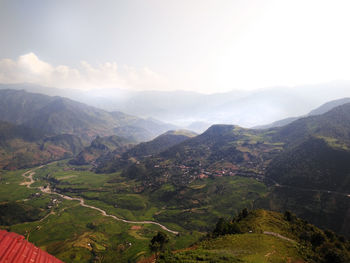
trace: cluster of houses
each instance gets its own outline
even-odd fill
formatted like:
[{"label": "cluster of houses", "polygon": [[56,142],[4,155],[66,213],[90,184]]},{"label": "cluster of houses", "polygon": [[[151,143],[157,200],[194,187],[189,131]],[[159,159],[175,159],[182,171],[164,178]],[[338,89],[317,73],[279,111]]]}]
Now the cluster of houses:
[{"label": "cluster of houses", "polygon": [[198,179],[213,178],[217,177],[230,176],[240,176],[253,177],[257,179],[262,179],[265,169],[264,165],[259,163],[255,163],[248,161],[243,164],[239,165],[235,165],[230,163],[226,163],[222,165],[218,165],[219,168],[203,168],[201,164],[194,166],[189,165],[191,164],[164,164],[161,162],[152,166],[156,169],[160,169],[164,170],[164,176],[169,179],[171,171],[176,171],[182,174],[182,178],[186,178],[187,180],[192,181]]},{"label": "cluster of houses", "polygon": [[50,203],[47,207],[48,209],[52,209],[53,207],[58,206],[58,204],[61,202],[57,199],[53,198],[52,197]]},{"label": "cluster of houses", "polygon": [[[184,154],[185,158],[177,159],[176,161],[170,162],[161,158],[153,159],[153,168],[159,171],[163,176],[162,180],[166,180],[174,175],[183,175],[181,176],[176,176],[176,180],[185,183],[191,182],[197,179],[213,178],[227,176],[239,176],[252,177],[258,180],[262,180],[263,178],[270,159],[281,151],[281,147],[271,144],[259,144],[259,149],[254,148],[250,150],[248,145],[243,148],[236,147],[243,153],[243,160],[239,161],[239,163],[233,163],[229,156],[220,160],[210,160],[208,156],[203,156],[203,160],[193,158],[189,154]],[[205,159],[206,164],[203,163]]]}]

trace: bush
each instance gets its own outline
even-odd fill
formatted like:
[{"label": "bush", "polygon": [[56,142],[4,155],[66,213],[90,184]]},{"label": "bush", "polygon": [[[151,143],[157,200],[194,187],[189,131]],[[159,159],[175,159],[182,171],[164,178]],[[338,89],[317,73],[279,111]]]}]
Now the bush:
[{"label": "bush", "polygon": [[237,234],[242,233],[242,232],[237,222],[231,221],[233,222],[229,222],[222,218],[220,218],[217,223],[212,235],[217,236],[229,234]]},{"label": "bush", "polygon": [[321,245],[325,241],[325,237],[320,233],[316,232],[311,235],[311,239],[310,241],[313,247],[317,247]]}]

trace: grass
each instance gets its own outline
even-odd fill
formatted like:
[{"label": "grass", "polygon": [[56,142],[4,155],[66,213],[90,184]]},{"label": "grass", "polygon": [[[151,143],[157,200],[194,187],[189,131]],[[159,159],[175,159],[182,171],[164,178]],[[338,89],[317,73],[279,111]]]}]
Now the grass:
[{"label": "grass", "polygon": [[[24,235],[32,242],[66,262],[90,262],[96,255],[100,258],[108,257],[113,262],[123,262],[142,251],[149,256],[148,243],[151,237],[156,234],[158,228],[153,226],[145,225],[141,231],[130,230],[131,225],[113,220],[102,216],[98,211],[76,205],[76,202],[68,201],[64,201],[61,205],[61,210],[57,210],[55,214],[51,215],[42,222],[35,222],[15,225],[11,226],[10,230]],[[125,247],[116,252],[116,249],[119,246]],[[93,223],[93,228],[89,227],[89,223]],[[125,245],[130,243],[132,245]]]},{"label": "grass", "polygon": [[214,250],[215,252],[219,254],[223,252],[236,257],[246,262],[288,262],[289,258],[294,260],[300,259],[296,245],[292,244],[288,241],[282,240],[276,237],[259,234],[241,234],[239,235],[227,235],[216,239],[212,241],[203,242],[201,246],[204,249]]},{"label": "grass", "polygon": [[[64,200],[57,196],[44,194],[38,197],[34,195],[38,190],[19,185],[24,179],[21,175],[24,171],[7,172],[1,173],[0,196],[0,202],[16,201],[27,199],[26,203],[31,206],[42,209],[41,221],[37,221],[12,225],[6,229],[26,236],[30,241],[66,262],[89,262],[97,258],[109,262],[124,262],[128,260],[134,261],[150,254],[148,247],[150,239],[161,229],[157,226],[146,224],[140,229],[131,229],[132,225],[104,217],[97,211],[79,206],[77,201]],[[96,175],[90,172],[63,170],[67,168],[58,163],[37,170],[35,177],[37,186],[47,184],[49,178],[54,178],[64,185],[67,182],[70,190],[85,189],[92,188],[92,192],[82,192],[91,199],[86,203],[95,205],[119,216],[122,210],[126,218],[138,220],[127,208],[116,208],[102,201],[92,199],[103,196],[105,190],[112,191],[118,183],[111,184],[107,182],[111,179],[109,175]],[[147,207],[149,202],[140,195],[129,194],[116,194],[116,200],[130,206],[135,213],[141,209],[146,212],[145,216],[139,216],[149,220],[158,209],[153,206]],[[173,247],[182,247],[187,246],[198,238],[200,234],[192,235],[183,235],[179,237],[169,234]],[[52,204],[52,199],[58,199],[60,203],[48,210],[48,205]],[[131,182],[126,186],[131,187],[135,184]],[[73,192],[69,195],[78,195]]]},{"label": "grass", "polygon": [[348,151],[349,149],[349,148],[345,143],[341,142],[339,142],[339,140],[335,138],[323,136],[316,136],[316,138],[318,138],[322,139],[330,146],[334,148]]},{"label": "grass", "polygon": [[0,202],[4,202],[21,200],[26,199],[32,194],[36,193],[37,191],[38,190],[28,188],[25,186],[21,186],[20,183],[24,182],[25,178],[21,175],[27,170],[18,170],[16,171],[1,171],[0,176]]},{"label": "grass", "polygon": [[[241,214],[234,219],[242,234],[227,234],[214,232],[203,240],[188,248],[170,253],[161,253],[159,262],[204,262],[249,262],[253,263],[260,262],[304,262],[305,258],[305,248],[302,252],[298,237],[294,235],[292,224],[294,227],[301,222],[295,220],[295,224],[286,220],[282,214],[263,210],[254,210],[244,216]],[[274,232],[291,238],[295,238],[296,241],[286,240],[280,237],[264,234],[264,231]],[[310,255],[315,252],[307,250]]]},{"label": "grass", "polygon": [[161,255],[159,262],[181,262],[185,263],[196,262],[245,262],[249,263],[286,262],[296,262],[300,259],[302,263],[302,258],[299,254],[297,245],[273,236],[270,236],[262,234],[239,234],[235,235],[227,235],[214,239],[202,241],[197,245],[185,250],[175,252],[171,254],[165,254]]},{"label": "grass", "polygon": [[[237,215],[244,207],[252,208],[256,200],[265,198],[268,193],[266,186],[254,179],[236,176],[197,180],[185,186],[178,186],[168,183],[152,191],[146,189],[140,191],[141,183],[122,177],[120,173],[110,174],[95,174],[89,171],[76,171],[65,162],[57,162],[37,170],[35,177],[37,186],[49,184],[69,196],[83,197],[86,203],[100,208],[111,214],[130,220],[150,220],[159,222],[181,233],[177,236],[168,233],[170,240],[168,247],[178,252],[163,255],[165,262],[281,262],[296,261],[301,258],[297,243],[289,242],[278,237],[263,235],[263,231],[275,232],[295,240],[299,239],[293,233],[281,214],[260,210],[250,213],[240,226],[245,234],[228,235],[209,240],[204,240],[191,249],[183,250],[196,242],[214,228],[219,217],[230,218]],[[66,262],[90,262],[94,261],[111,262],[136,262],[151,255],[148,245],[152,237],[160,230],[159,226],[148,224],[127,224],[102,215],[99,211],[79,206],[79,201],[69,201],[54,195],[34,195],[40,191],[19,185],[24,179],[21,175],[25,170],[13,172],[2,172],[0,184],[0,203],[15,202],[40,210],[40,217],[36,221],[13,224],[5,228],[23,235],[31,242]],[[247,233],[249,229],[254,233]],[[52,199],[57,199],[56,204]]]}]

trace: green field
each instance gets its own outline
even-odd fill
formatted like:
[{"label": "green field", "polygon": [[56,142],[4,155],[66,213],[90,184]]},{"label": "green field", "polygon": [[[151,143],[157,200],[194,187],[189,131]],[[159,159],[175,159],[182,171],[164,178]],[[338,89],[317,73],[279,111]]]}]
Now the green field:
[{"label": "green field", "polygon": [[134,262],[151,255],[149,248],[150,239],[160,230],[158,226],[150,224],[132,224],[124,223],[102,215],[99,211],[80,206],[78,201],[65,200],[57,195],[43,193],[36,187],[49,185],[52,189],[67,196],[84,198],[86,204],[101,208],[109,214],[125,219],[134,221],[151,220],[163,224],[170,229],[179,232],[177,236],[167,233],[170,238],[169,249],[182,249],[192,244],[211,230],[218,218],[222,216],[231,216],[239,211],[244,207],[252,207],[255,199],[266,195],[267,189],[263,184],[252,179],[239,177],[224,177],[213,179],[198,180],[185,187],[178,188],[171,184],[165,184],[158,189],[151,191],[143,188],[140,182],[122,177],[120,173],[108,174],[98,174],[69,165],[67,161],[59,161],[35,170],[34,181],[30,188],[20,184],[26,180],[22,175],[26,170],[19,170],[14,172],[2,171],[0,185],[0,203],[8,207],[7,212],[3,217],[2,223],[4,228],[26,236],[30,241],[66,262]]},{"label": "green field", "polygon": [[198,246],[193,247],[193,250],[190,249],[186,251],[176,253],[173,255],[163,255],[164,259],[161,259],[160,262],[188,262],[237,262],[262,263],[273,262],[296,262],[302,258],[298,254],[298,249],[296,245],[280,239],[276,237],[260,234],[238,234],[236,235],[227,235],[211,240],[201,242]]}]

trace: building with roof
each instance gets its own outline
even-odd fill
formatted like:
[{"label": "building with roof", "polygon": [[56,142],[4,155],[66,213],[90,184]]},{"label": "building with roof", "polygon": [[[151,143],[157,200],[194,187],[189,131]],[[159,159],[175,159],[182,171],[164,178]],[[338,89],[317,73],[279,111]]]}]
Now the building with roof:
[{"label": "building with roof", "polygon": [[0,262],[3,263],[63,263],[62,261],[42,250],[26,240],[25,240],[24,236],[12,232],[8,232],[4,230],[0,230]]}]

